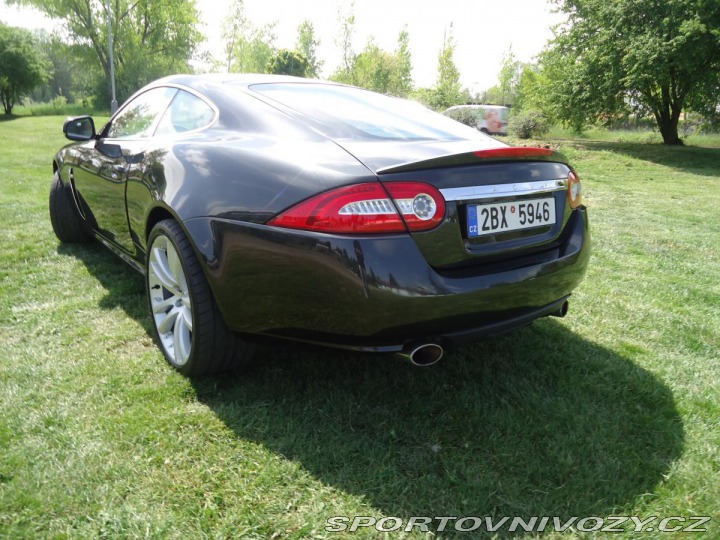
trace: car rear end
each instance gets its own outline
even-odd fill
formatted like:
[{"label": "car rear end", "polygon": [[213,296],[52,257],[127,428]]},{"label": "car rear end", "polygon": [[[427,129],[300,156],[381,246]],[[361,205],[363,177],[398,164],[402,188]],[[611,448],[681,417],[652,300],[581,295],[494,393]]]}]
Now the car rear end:
[{"label": "car rear end", "polygon": [[[391,128],[401,135],[383,133],[386,128],[364,117],[351,126],[372,135],[368,137],[351,136],[334,125],[325,133],[374,174],[375,179],[331,188],[284,209],[263,225],[217,225],[213,231],[215,244],[224,246],[224,252],[218,259],[219,275],[242,274],[241,284],[228,281],[214,292],[228,321],[236,330],[270,335],[353,349],[397,352],[415,343],[453,344],[512,329],[547,315],[564,315],[571,292],[582,281],[591,251],[588,223],[579,178],[561,154],[543,148],[511,148],[478,134],[461,136],[410,138],[402,125]],[[283,308],[262,294],[273,286],[282,297]]]},{"label": "car rear end", "polygon": [[[430,163],[407,164],[378,171],[379,187],[369,183],[338,188],[286,211],[268,223],[274,227],[317,232],[330,242],[329,252],[349,252],[351,261],[358,265],[357,290],[346,297],[352,304],[342,321],[318,325],[318,332],[332,327],[339,336],[347,333],[394,342],[410,340],[462,341],[524,325],[543,315],[565,314],[568,295],[582,281],[589,255],[588,223],[577,175],[559,155],[543,149],[513,149],[507,148],[435,159]],[[333,305],[344,304],[343,299],[335,299]]]}]

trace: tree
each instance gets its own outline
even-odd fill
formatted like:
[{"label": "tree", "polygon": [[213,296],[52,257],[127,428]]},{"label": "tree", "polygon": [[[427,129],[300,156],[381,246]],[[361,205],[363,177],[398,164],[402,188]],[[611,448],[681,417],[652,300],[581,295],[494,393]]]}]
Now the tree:
[{"label": "tree", "polygon": [[396,82],[394,91],[395,95],[402,97],[406,97],[413,91],[412,66],[412,59],[409,44],[409,34],[406,26],[400,33],[398,37],[398,47],[395,53],[397,60],[397,69],[394,75]]},{"label": "tree", "polygon": [[577,127],[586,121],[612,117],[629,109],[642,113],[652,113],[665,143],[671,145],[682,144],[678,134],[679,117],[685,107],[716,109],[720,98],[720,2],[708,0],[554,0],[560,10],[568,15],[568,23],[558,28],[556,36],[542,56],[543,71],[548,76],[556,117]]},{"label": "tree", "polygon": [[434,101],[432,105],[438,109],[444,109],[454,105],[459,104],[462,100],[462,95],[460,81],[460,74],[454,62],[454,55],[455,45],[452,36],[448,36],[438,57],[438,74],[436,84],[434,88]]},{"label": "tree", "polygon": [[40,51],[30,32],[20,28],[10,27],[0,23],[0,96],[5,114],[10,116],[15,105],[23,96],[48,79],[49,75],[49,64]]},{"label": "tree", "polygon": [[275,43],[276,37],[274,30],[276,23],[271,23],[259,28],[255,27],[249,19],[245,16],[243,0],[233,0],[230,10],[223,26],[222,36],[226,42],[226,69],[228,73],[264,73],[269,63],[276,53]]},{"label": "tree", "polygon": [[353,61],[351,77],[356,85],[364,88],[394,96],[406,97],[412,89],[412,80],[410,75],[411,67],[409,63],[409,51],[402,52],[403,45],[407,48],[407,33],[402,31],[399,40],[399,49],[393,53],[381,49],[372,38],[369,39],[364,49]]},{"label": "tree", "polygon": [[394,75],[397,69],[397,61],[394,55],[382,50],[371,37],[368,41],[363,51],[354,59],[352,71],[353,71],[352,78],[355,85],[375,91],[388,94],[394,93]]},{"label": "tree", "polygon": [[[196,29],[199,19],[194,0],[112,0],[113,41],[116,58],[116,75],[119,101],[121,101],[141,86],[161,76],[190,70],[189,62],[203,36]],[[107,37],[107,14],[105,0],[10,0],[10,3],[33,6],[52,18],[60,20],[73,45],[77,45],[78,59],[84,60],[88,66],[100,66],[105,77],[100,84],[105,95],[109,95],[110,66]]]},{"label": "tree", "polygon": [[77,97],[88,94],[88,90],[94,85],[93,77],[88,77],[89,70],[85,69],[81,62],[75,61],[74,47],[65,43],[57,36],[51,34],[44,30],[34,30],[33,35],[38,45],[47,59],[51,74],[49,79],[32,91],[30,97],[37,102],[48,102],[59,97],[65,98],[67,103],[74,103]]},{"label": "tree", "polygon": [[266,70],[267,73],[286,75],[301,77],[308,77],[312,67],[310,63],[303,53],[296,51],[292,51],[285,49],[278,51],[268,64]]},{"label": "tree", "polygon": [[297,27],[298,35],[296,43],[296,50],[304,55],[310,65],[310,68],[307,74],[308,77],[316,78],[320,76],[320,72],[324,62],[317,59],[316,49],[321,44],[319,40],[315,38],[315,32],[313,24],[309,20],[305,20]]},{"label": "tree", "polygon": [[354,7],[354,3],[352,3],[347,14],[338,10],[338,20],[340,31],[339,35],[335,41],[336,45],[341,48],[342,54],[342,63],[329,79],[346,84],[356,84],[354,68],[356,57],[353,47],[355,17],[353,13]]},{"label": "tree", "polygon": [[498,75],[499,84],[498,89],[500,93],[500,105],[513,105],[516,100],[522,67],[522,63],[517,60],[510,47],[503,57],[500,71]]}]

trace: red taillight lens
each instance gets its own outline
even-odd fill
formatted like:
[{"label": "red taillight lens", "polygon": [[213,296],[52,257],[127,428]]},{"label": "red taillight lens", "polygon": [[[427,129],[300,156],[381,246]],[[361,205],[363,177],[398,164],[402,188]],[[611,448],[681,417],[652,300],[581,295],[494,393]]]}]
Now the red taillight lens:
[{"label": "red taillight lens", "polygon": [[579,178],[577,174],[573,171],[571,171],[568,176],[568,185],[567,187],[568,201],[571,208],[574,209],[578,207],[582,204],[582,186]]},{"label": "red taillight lens", "polygon": [[431,229],[441,223],[445,215],[445,201],[441,193],[435,187],[419,182],[390,182],[385,184],[385,187],[390,194],[397,206],[410,231],[422,231]]},{"label": "red taillight lens", "polygon": [[543,157],[551,155],[554,151],[550,149],[533,147],[503,147],[499,148],[493,148],[474,152],[477,157],[484,158],[507,158],[530,157]]},{"label": "red taillight lens", "polygon": [[326,192],[304,201],[282,213],[268,222],[270,226],[334,233],[389,233],[426,230],[434,227],[442,221],[445,211],[445,201],[438,190],[424,183],[408,182],[387,183],[387,192],[381,183],[366,183],[347,186]]}]

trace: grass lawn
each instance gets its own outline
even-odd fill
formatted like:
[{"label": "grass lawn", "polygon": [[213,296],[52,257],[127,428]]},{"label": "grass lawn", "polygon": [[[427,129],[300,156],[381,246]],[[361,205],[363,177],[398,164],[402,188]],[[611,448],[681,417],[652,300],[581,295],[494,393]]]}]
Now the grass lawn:
[{"label": "grass lawn", "polygon": [[[662,143],[662,135],[657,131],[639,129],[633,130],[611,130],[593,127],[578,134],[571,129],[555,125],[545,137],[549,139],[597,141],[612,142],[658,144]],[[720,134],[709,133],[705,134],[684,134],[681,127],[679,135],[685,145],[691,146],[720,148]]]},{"label": "grass lawn", "polygon": [[[335,352],[303,352],[287,346],[261,348],[258,365],[251,372],[190,381],[172,371],[151,339],[141,277],[99,245],[60,246],[51,230],[47,208],[53,154],[63,143],[60,117],[24,117],[0,122],[0,538],[380,538],[374,527],[343,533],[325,532],[326,520],[333,516],[479,516],[502,517],[713,516],[706,533],[660,535],[664,538],[720,538],[720,150],[613,142],[562,141],[562,145],[583,178],[595,246],[588,277],[572,298],[567,319],[543,319],[532,326],[450,353],[438,366],[419,370],[385,357],[361,358]],[[435,538],[484,536],[485,532],[458,534],[451,524]],[[586,537],[594,534],[547,532],[542,538]],[[407,538],[434,537],[415,528]],[[612,538],[633,537],[633,533],[609,533]]]}]

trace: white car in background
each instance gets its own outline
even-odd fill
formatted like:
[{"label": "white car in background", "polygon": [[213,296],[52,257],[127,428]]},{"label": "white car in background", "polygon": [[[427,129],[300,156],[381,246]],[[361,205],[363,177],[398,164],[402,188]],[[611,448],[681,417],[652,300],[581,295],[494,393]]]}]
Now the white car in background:
[{"label": "white car in background", "polygon": [[483,133],[491,135],[506,135],[509,115],[509,107],[490,105],[458,105],[445,110],[443,114],[468,126],[475,127]]}]

